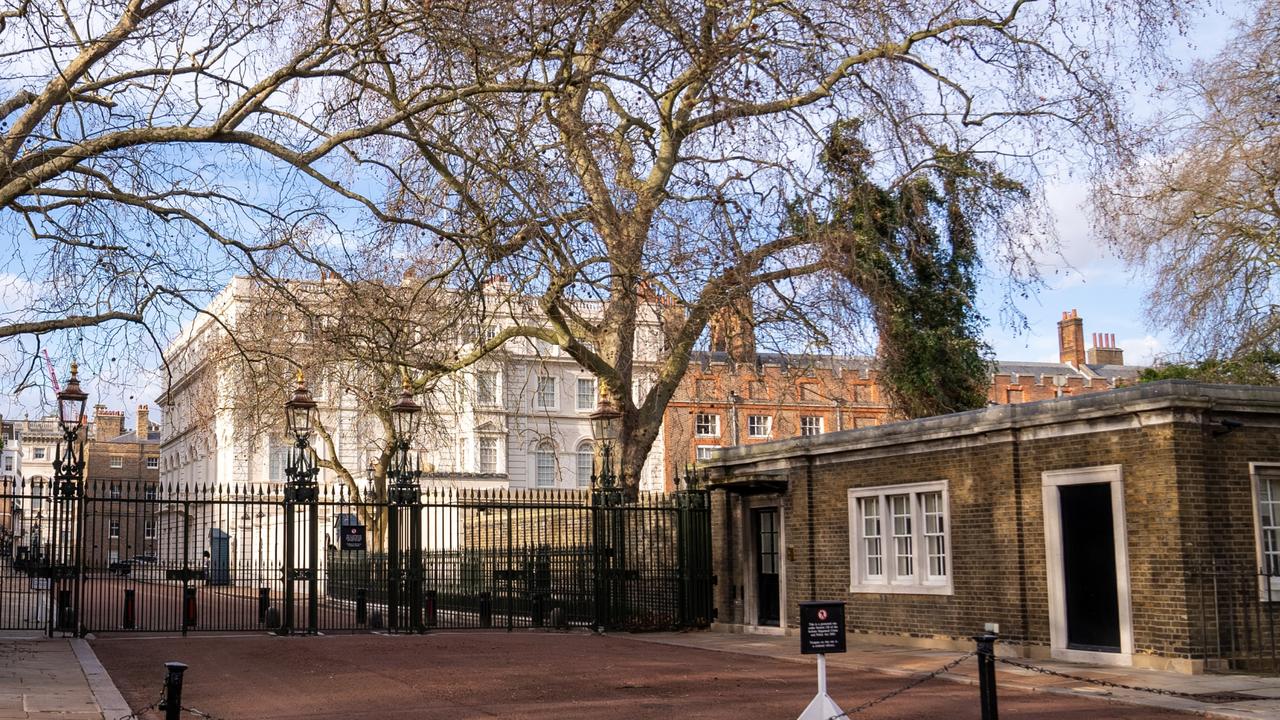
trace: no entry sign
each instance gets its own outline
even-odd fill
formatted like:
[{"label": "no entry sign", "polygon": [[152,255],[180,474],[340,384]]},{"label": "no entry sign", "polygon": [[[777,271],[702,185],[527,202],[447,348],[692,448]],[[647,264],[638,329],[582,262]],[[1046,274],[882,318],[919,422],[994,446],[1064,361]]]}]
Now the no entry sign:
[{"label": "no entry sign", "polygon": [[840,601],[811,601],[800,603],[800,633],[802,654],[846,653],[845,603]]}]

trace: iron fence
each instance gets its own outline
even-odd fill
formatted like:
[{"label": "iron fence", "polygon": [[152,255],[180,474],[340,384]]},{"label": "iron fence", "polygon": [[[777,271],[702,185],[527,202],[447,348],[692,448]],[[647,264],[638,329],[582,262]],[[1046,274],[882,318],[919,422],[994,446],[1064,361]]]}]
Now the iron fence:
[{"label": "iron fence", "polygon": [[[709,501],[704,489],[641,496],[625,502],[617,491],[431,488],[393,503],[355,495],[342,486],[322,488],[314,501],[289,497],[283,485],[165,487],[157,484],[90,482],[72,497],[60,498],[14,486],[0,486],[0,629],[57,632],[170,632],[274,630],[280,632],[418,631],[439,628],[589,627],[655,629],[705,625],[712,620]],[[56,543],[47,529],[56,509],[62,531]]]},{"label": "iron fence", "polygon": [[1224,562],[1214,562],[1204,567],[1195,575],[1199,589],[1199,621],[1203,654],[1211,668],[1280,674],[1280,637],[1277,626],[1280,622],[1280,568],[1250,568]]}]

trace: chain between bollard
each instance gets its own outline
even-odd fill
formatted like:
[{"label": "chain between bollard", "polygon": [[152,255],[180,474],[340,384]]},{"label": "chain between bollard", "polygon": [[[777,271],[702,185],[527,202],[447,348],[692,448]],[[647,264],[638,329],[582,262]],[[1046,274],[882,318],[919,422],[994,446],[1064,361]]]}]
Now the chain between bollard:
[{"label": "chain between bollard", "polygon": [[970,651],[935,670],[922,676],[916,677],[903,686],[875,699],[871,700],[837,715],[832,716],[826,720],[838,720],[867,710],[902,694],[955,668],[970,658],[976,655],[976,651]]},{"label": "chain between bollard", "polygon": [[996,662],[1042,674],[1097,686],[1159,695],[1192,700],[1205,703],[1210,703],[1214,701],[1225,702],[1233,702],[1241,699],[1238,695],[1230,694],[1199,694],[1163,689],[1129,685],[1112,681],[1083,677],[1006,658],[997,657]]},{"label": "chain between bollard", "polygon": [[115,718],[114,720],[140,720],[145,712],[159,708],[163,702],[166,694],[162,688],[160,696],[157,700],[150,705],[139,710],[134,711],[127,715]]}]

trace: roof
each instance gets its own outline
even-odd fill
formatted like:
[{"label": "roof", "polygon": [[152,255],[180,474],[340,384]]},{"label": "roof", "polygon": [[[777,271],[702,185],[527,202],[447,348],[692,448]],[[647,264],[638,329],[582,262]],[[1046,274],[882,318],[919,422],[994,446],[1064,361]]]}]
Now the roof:
[{"label": "roof", "polygon": [[160,440],[160,432],[153,430],[148,432],[146,438],[139,440],[137,431],[131,431],[118,436],[100,441],[110,443],[154,443],[158,444]]},{"label": "roof", "polygon": [[1119,378],[1132,379],[1136,380],[1146,366],[1128,365],[1092,364],[1086,366],[1092,371],[1100,376],[1108,378]]},{"label": "roof", "polygon": [[1081,421],[1088,422],[1108,416],[1128,416],[1144,411],[1188,408],[1206,412],[1280,416],[1280,387],[1210,384],[1187,380],[1165,380],[1128,386],[1102,393],[1092,393],[1026,403],[990,406],[986,408],[811,436],[796,437],[761,443],[723,448],[705,463],[715,472],[715,468],[750,467],[759,463],[766,466],[798,458],[940,440],[957,441],[965,436],[994,437],[997,432]]}]

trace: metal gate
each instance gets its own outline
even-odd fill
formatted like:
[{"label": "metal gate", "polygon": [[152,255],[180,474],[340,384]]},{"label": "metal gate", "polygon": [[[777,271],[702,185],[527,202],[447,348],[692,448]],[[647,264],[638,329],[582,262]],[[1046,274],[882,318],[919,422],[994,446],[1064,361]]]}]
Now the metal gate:
[{"label": "metal gate", "polygon": [[153,484],[91,482],[72,496],[59,498],[12,485],[0,488],[0,629],[57,633],[241,631],[268,630],[283,633],[353,632],[379,630],[414,632],[440,628],[584,627],[659,629],[705,625],[713,619],[709,495],[701,488],[625,499],[618,490],[581,490],[428,488],[412,497],[386,498],[356,496],[343,487],[323,487],[314,499],[288,496],[284,485],[165,487]]}]

